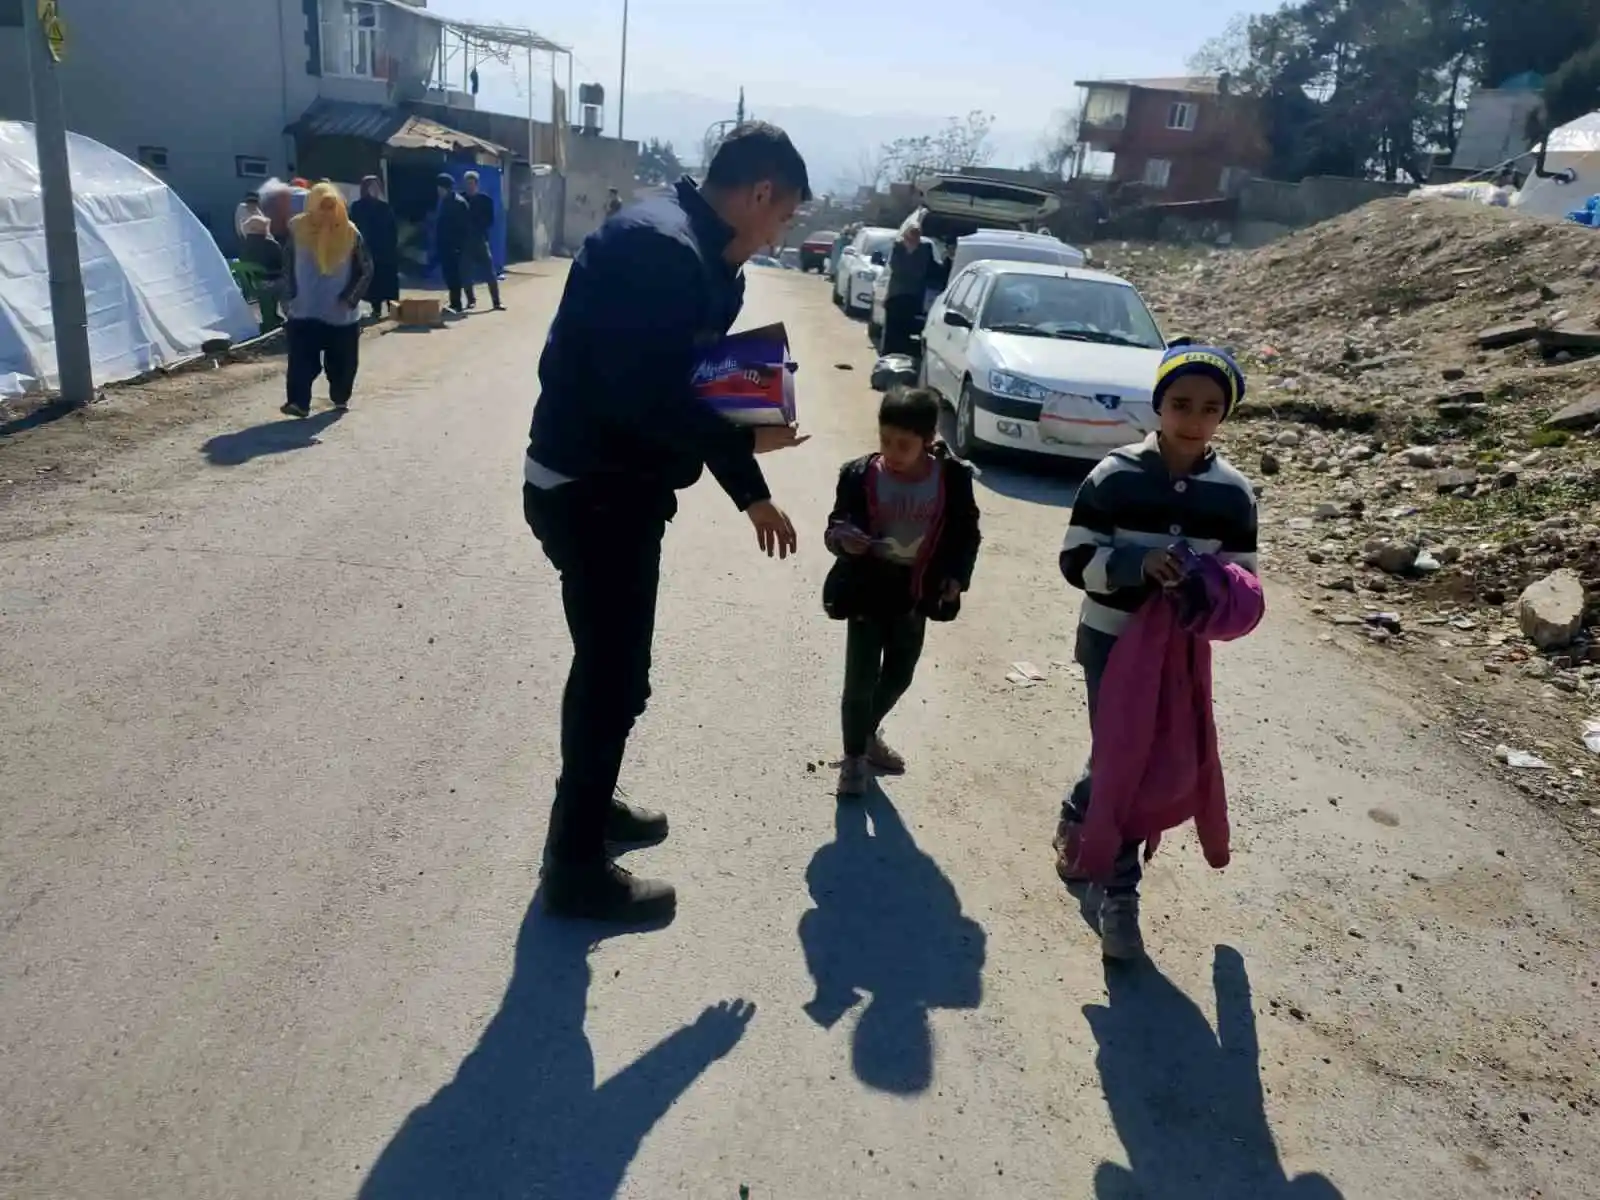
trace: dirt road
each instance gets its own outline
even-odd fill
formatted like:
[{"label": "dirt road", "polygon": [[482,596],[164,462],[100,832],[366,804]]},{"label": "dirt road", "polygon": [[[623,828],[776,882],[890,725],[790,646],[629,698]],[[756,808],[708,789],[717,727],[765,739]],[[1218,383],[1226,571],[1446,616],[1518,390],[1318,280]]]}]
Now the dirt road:
[{"label": "dirt road", "polygon": [[[561,282],[557,269],[509,289],[510,314],[370,343],[354,413],[280,426],[275,380],[236,392],[226,417],[180,428],[103,463],[86,484],[17,492],[0,514],[0,1190],[20,1198],[714,1198],[1051,1197],[1298,1198],[1578,1197],[1593,1188],[1600,971],[1593,862],[1319,635],[1285,592],[1258,635],[1219,654],[1219,710],[1237,830],[1234,866],[1211,873],[1187,834],[1164,846],[1145,888],[1150,969],[1111,971],[1052,870],[1048,845],[1058,798],[1086,752],[1084,709],[1067,659],[1076,606],[1054,567],[1072,489],[1058,477],[990,467],[980,493],[988,542],[963,620],[932,635],[920,680],[890,730],[914,766],[864,810],[837,810],[831,795],[841,635],[820,613],[821,531],[837,463],[871,444],[870,351],[813,277],[758,272],[748,315],[790,322],[811,444],[770,462],[770,477],[806,539],[797,562],[759,560],[746,522],[709,483],[689,494],[668,539],[654,697],[624,775],[633,795],[671,810],[674,838],[636,863],[681,885],[680,915],[670,930],[604,939],[529,912],[553,769],[565,644],[555,582],[521,523],[517,480],[537,355]],[[1020,690],[1003,678],[1016,659],[1046,667],[1048,682]]]}]

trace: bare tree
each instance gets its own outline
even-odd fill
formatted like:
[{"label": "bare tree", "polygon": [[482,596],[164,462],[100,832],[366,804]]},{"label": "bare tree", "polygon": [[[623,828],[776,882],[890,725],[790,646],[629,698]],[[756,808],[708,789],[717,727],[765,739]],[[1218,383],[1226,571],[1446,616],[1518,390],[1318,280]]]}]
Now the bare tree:
[{"label": "bare tree", "polygon": [[898,139],[883,146],[876,161],[882,162],[882,177],[890,182],[910,182],[923,175],[954,173],[965,167],[985,165],[994,155],[990,138],[994,117],[980,110],[973,110],[964,118],[950,117],[943,129],[935,133]]},{"label": "bare tree", "polygon": [[1033,158],[1029,165],[1029,169],[1057,175],[1065,175],[1068,164],[1074,161],[1077,153],[1079,122],[1076,114],[1067,109],[1057,109],[1053,115],[1050,127],[1041,138]]},{"label": "bare tree", "polygon": [[1218,76],[1226,74],[1237,80],[1247,75],[1254,61],[1251,48],[1250,14],[1241,13],[1232,18],[1221,33],[1203,43],[1188,61],[1189,70],[1196,75]]}]

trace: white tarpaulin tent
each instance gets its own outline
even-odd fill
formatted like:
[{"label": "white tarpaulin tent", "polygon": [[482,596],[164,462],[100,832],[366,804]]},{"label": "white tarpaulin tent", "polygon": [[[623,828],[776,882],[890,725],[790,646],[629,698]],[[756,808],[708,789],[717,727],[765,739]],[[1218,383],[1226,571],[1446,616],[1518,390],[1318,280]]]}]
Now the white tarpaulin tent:
[{"label": "white tarpaulin tent", "polygon": [[[87,137],[69,133],[69,153],[81,266],[86,294],[93,377],[98,386],[199,355],[205,342],[226,339],[237,343],[257,336],[258,323],[209,232],[165,183],[124,156]],[[32,123],[0,121],[0,396],[56,387],[58,382],[35,138]]]},{"label": "white tarpaulin tent", "polygon": [[1513,207],[1523,212],[1554,217],[1565,217],[1567,213],[1582,208],[1589,197],[1600,192],[1600,113],[1591,113],[1558,128],[1550,134],[1543,168],[1549,173],[1568,173],[1562,178],[1541,178],[1531,174],[1512,201]]}]

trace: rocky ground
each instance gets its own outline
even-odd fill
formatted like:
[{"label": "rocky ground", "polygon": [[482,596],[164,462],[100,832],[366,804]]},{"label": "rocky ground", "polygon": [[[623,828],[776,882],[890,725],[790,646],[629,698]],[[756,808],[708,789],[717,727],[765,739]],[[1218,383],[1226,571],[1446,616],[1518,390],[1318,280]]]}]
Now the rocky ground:
[{"label": "rocky ground", "polygon": [[1463,741],[1510,775],[1517,787],[1552,804],[1589,845],[1600,844],[1600,448],[1600,244],[1590,230],[1457,202],[1404,199],[1383,201],[1255,251],[1187,251],[1121,244],[1096,247],[1096,258],[1139,284],[1167,328],[1219,341],[1235,351],[1251,376],[1250,400],[1227,436],[1231,454],[1262,486],[1264,535],[1274,570],[1297,581],[1330,627],[1328,638],[1396,657],[1404,677],[1454,725]]}]

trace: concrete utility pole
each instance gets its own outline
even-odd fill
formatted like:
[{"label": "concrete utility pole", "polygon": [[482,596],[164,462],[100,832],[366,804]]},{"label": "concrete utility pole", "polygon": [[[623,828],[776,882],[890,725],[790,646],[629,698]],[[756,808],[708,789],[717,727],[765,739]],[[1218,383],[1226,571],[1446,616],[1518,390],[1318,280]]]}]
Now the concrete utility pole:
[{"label": "concrete utility pole", "polygon": [[62,401],[75,406],[88,405],[94,398],[85,295],[81,274],[62,93],[55,66],[64,41],[53,4],[47,7],[50,29],[42,21],[38,0],[22,0],[24,35],[29,66],[46,243],[51,312]]},{"label": "concrete utility pole", "polygon": [[629,7],[628,0],[623,0],[620,73],[618,95],[618,117],[616,137],[620,140],[624,137],[624,127],[627,57],[628,27]]}]

